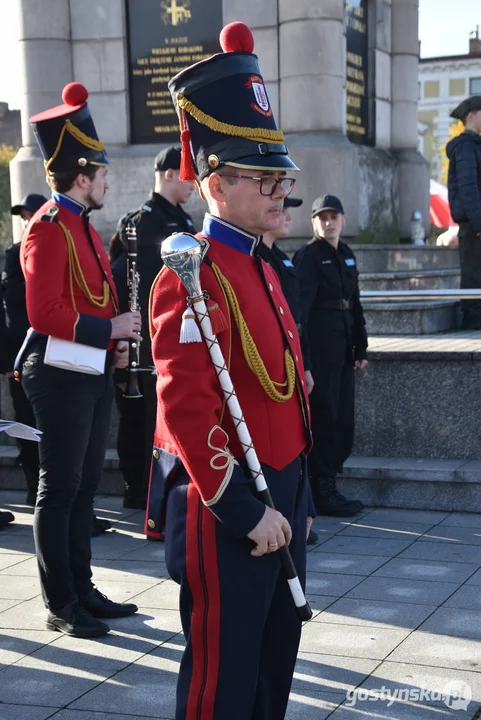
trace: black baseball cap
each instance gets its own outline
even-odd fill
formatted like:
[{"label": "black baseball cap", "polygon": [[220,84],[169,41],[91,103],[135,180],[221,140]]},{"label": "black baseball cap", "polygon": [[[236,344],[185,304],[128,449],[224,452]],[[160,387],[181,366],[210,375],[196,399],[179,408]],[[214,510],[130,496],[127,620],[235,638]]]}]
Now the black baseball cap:
[{"label": "black baseball cap", "polygon": [[11,207],[11,215],[20,215],[23,209],[34,213],[39,209],[47,202],[47,198],[40,194],[28,194],[22,199],[20,203],[16,205]]},{"label": "black baseball cap", "polygon": [[321,212],[330,210],[340,214],[344,215],[344,210],[341,201],[336,196],[327,194],[322,196],[315,199],[312,206],[312,219]]},{"label": "black baseball cap", "polygon": [[302,199],[290,197],[291,196],[287,196],[284,200],[284,204],[283,206],[284,208],[293,207],[299,207],[302,205],[303,201]]},{"label": "black baseball cap", "polygon": [[173,170],[179,170],[181,162],[181,147],[176,145],[165,148],[158,153],[155,159],[155,164],[154,169],[162,172],[170,169]]}]

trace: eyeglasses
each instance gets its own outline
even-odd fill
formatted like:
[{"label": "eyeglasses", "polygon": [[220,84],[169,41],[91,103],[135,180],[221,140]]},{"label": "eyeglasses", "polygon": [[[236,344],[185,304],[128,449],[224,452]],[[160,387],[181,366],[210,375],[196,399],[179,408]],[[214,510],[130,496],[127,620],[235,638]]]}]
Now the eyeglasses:
[{"label": "eyeglasses", "polygon": [[226,177],[235,177],[253,180],[259,182],[260,194],[266,196],[272,196],[277,189],[278,184],[286,194],[287,197],[292,191],[296,181],[295,179],[286,177],[277,179],[273,177],[257,177],[238,174],[222,173],[221,176]]}]

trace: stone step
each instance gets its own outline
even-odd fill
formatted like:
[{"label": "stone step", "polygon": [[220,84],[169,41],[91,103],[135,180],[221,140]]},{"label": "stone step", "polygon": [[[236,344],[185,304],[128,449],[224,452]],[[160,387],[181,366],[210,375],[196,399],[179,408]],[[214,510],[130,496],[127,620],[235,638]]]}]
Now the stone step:
[{"label": "stone step", "polygon": [[[0,489],[22,490],[26,489],[25,478],[22,470],[16,463],[16,459],[18,451],[16,446],[8,445],[0,445]],[[104,472],[102,480],[99,486],[99,492],[109,494],[122,495],[124,490],[123,478],[119,468],[119,460],[117,450],[113,448],[109,448],[106,452],[104,464]]]},{"label": "stone step", "polygon": [[429,458],[400,458],[372,456],[351,456],[345,464],[343,475],[338,478],[337,484],[340,492],[351,498],[359,499],[367,506],[376,506],[445,511],[479,512],[481,505],[481,461],[472,461]]},{"label": "stone step", "polygon": [[365,291],[437,289],[457,289],[460,285],[460,272],[458,268],[445,268],[447,269],[426,270],[410,272],[403,271],[376,273],[361,273],[359,278],[361,291]]},{"label": "stone step", "polygon": [[459,255],[457,247],[418,246],[404,244],[392,245],[361,245],[357,246],[354,242],[352,246],[356,255],[358,268],[361,273],[380,273],[398,271],[413,272],[427,270],[450,269],[459,267]]},{"label": "stone step", "polygon": [[[351,498],[358,498],[367,506],[446,511],[479,512],[481,508],[481,461],[476,460],[427,458],[405,458],[382,456],[351,456],[344,465],[344,471],[337,481],[339,491]],[[0,490],[25,490],[25,482],[21,469],[15,466],[16,447],[0,446]],[[123,483],[121,474],[118,469],[118,456],[116,450],[108,449],[106,455],[103,477],[98,490],[99,494],[123,495]]]},{"label": "stone step", "polygon": [[[378,273],[400,271],[411,272],[425,270],[446,269],[459,267],[459,255],[457,246],[438,247],[429,245],[417,246],[406,244],[358,244],[354,241],[347,239],[348,244],[352,247],[356,255],[358,267],[361,273]],[[292,255],[311,239],[299,238],[290,238],[278,241],[279,245],[284,251]]]},{"label": "stone step", "polygon": [[368,335],[428,335],[458,329],[460,320],[460,309],[459,302],[448,300],[434,301],[390,302],[364,301],[363,305]]},{"label": "stone step", "polygon": [[481,460],[481,444],[479,434],[479,399],[481,395],[481,331],[464,331],[426,336],[398,336],[370,337],[368,353],[369,365],[365,370],[356,373],[356,413],[354,455],[411,458],[436,458],[450,460]]}]

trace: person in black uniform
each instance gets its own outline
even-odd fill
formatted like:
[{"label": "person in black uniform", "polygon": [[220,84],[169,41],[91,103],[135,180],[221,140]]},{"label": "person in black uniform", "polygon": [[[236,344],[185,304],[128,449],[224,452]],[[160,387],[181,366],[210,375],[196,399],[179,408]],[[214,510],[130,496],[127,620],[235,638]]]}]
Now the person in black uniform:
[{"label": "person in black uniform", "polygon": [[[28,320],[25,295],[25,281],[20,262],[20,243],[15,243],[6,248],[4,271],[2,275],[2,284],[8,327],[10,356],[8,372],[10,393],[14,409],[15,420],[30,426],[35,426],[35,420],[33,410],[25,395],[22,385],[14,379],[13,374],[14,360],[22,345],[30,325]],[[17,460],[25,475],[27,487],[26,505],[34,506],[37,494],[39,470],[38,444],[28,440],[17,439],[19,454]],[[25,196],[20,203],[11,207],[11,216],[19,216],[21,220],[23,229],[25,229],[32,216],[47,202],[47,198],[40,194],[31,194]]]},{"label": "person in black uniform", "polygon": [[[0,374],[7,374],[10,368],[9,336],[5,320],[5,312],[3,298],[3,292],[0,286]],[[8,511],[0,510],[0,530],[2,530],[15,519],[12,513]]]},{"label": "person in black uniform", "polygon": [[367,337],[359,291],[358,274],[354,252],[339,239],[346,220],[341,201],[332,194],[315,199],[312,209],[313,239],[295,255],[294,262],[301,288],[301,316],[308,343],[310,365],[314,381],[314,387],[310,397],[314,446],[308,458],[312,494],[318,515],[352,516],[363,509],[361,501],[349,501],[337,491],[335,479],[352,450],[354,434],[354,368],[363,369],[367,364]]},{"label": "person in black uniform", "polygon": [[[481,116],[481,94],[464,99],[451,113],[451,117],[462,121],[465,131],[451,140],[446,147],[446,154],[449,159],[448,186],[449,204],[453,220],[459,224],[459,248],[461,279],[461,289],[481,288]],[[462,329],[481,330],[481,300],[461,300],[463,317],[462,322]]]},{"label": "person in black uniform", "polygon": [[[302,199],[289,197],[284,198],[283,210],[281,214],[278,228],[264,233],[257,252],[275,271],[279,278],[283,293],[287,301],[299,332],[304,360],[306,385],[308,393],[312,392],[314,383],[311,370],[309,368],[309,354],[307,349],[305,335],[303,335],[300,314],[301,309],[300,288],[296,270],[290,258],[276,244],[277,240],[288,236],[291,219],[290,208],[302,206]],[[311,528],[307,540],[307,545],[315,545],[318,541],[318,535]]]},{"label": "person in black uniform", "polygon": [[[139,298],[143,326],[145,330],[140,348],[140,366],[153,369],[148,323],[148,309],[150,289],[162,265],[160,247],[162,240],[174,233],[183,232],[196,233],[190,217],[181,206],[189,200],[195,186],[192,182],[179,180],[180,160],[181,156],[180,147],[172,146],[159,152],[155,160],[155,186],[148,199],[138,211],[126,214],[119,222],[118,229],[122,250],[118,251],[118,242],[111,243],[111,260],[117,255],[112,264],[112,270],[118,293],[121,313],[128,310],[127,259],[124,233],[127,220],[131,219],[135,223],[137,234],[137,267],[139,274]],[[116,400],[120,415],[117,445],[121,468],[125,482],[124,507],[142,509],[146,506],[147,487],[149,480],[153,438],[156,419],[156,376],[147,371],[139,374],[139,385],[143,398],[129,399],[123,396],[125,373],[117,372]]]}]

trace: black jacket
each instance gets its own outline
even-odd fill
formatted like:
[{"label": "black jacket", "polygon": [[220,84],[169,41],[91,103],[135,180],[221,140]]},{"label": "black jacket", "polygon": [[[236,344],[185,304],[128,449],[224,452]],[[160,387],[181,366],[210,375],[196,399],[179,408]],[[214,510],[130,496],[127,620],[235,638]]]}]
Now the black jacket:
[{"label": "black jacket", "polygon": [[[354,254],[347,244],[340,241],[337,250],[324,239],[315,237],[295,254],[294,261],[301,289],[301,320],[306,332],[311,356],[310,361],[313,367],[323,362],[343,363],[348,356],[355,360],[366,359],[367,339],[364,317],[360,299],[357,267]],[[347,301],[350,309],[340,310],[342,300]],[[325,305],[338,306],[338,310]]]},{"label": "black jacket", "polygon": [[[160,250],[162,241],[173,233],[181,232],[196,233],[190,217],[180,205],[174,206],[162,196],[152,191],[146,203],[135,214],[129,213],[135,223],[137,232],[137,267],[139,274],[139,298],[142,320],[142,330],[141,359],[143,366],[152,364],[149,331],[148,306],[151,286],[162,266]],[[125,252],[112,263],[112,271],[118,294],[120,312],[128,312],[127,256]]]},{"label": "black jacket", "polygon": [[5,264],[2,279],[3,298],[5,306],[8,329],[9,345],[9,354],[11,369],[16,356],[24,340],[30,325],[27,314],[25,281],[20,262],[20,255],[21,243],[8,246],[5,253]]},{"label": "black jacket", "polygon": [[306,335],[303,331],[301,320],[301,308],[300,287],[296,270],[293,263],[285,253],[277,247],[276,242],[270,249],[265,243],[261,242],[258,247],[258,253],[262,259],[270,265],[278,275],[283,293],[286,299],[298,329],[301,341],[301,346],[303,351],[304,365],[306,370],[310,369]]},{"label": "black jacket", "polygon": [[481,232],[481,136],[474,132],[469,130],[452,139],[447,145],[446,152],[449,159],[448,184],[449,203],[452,217],[456,223],[469,222],[476,234]]},{"label": "black jacket", "polygon": [[0,295],[0,374],[3,374],[13,369],[13,366],[10,361],[10,345],[8,329],[7,329],[5,317],[5,311],[3,295],[3,290]]}]

